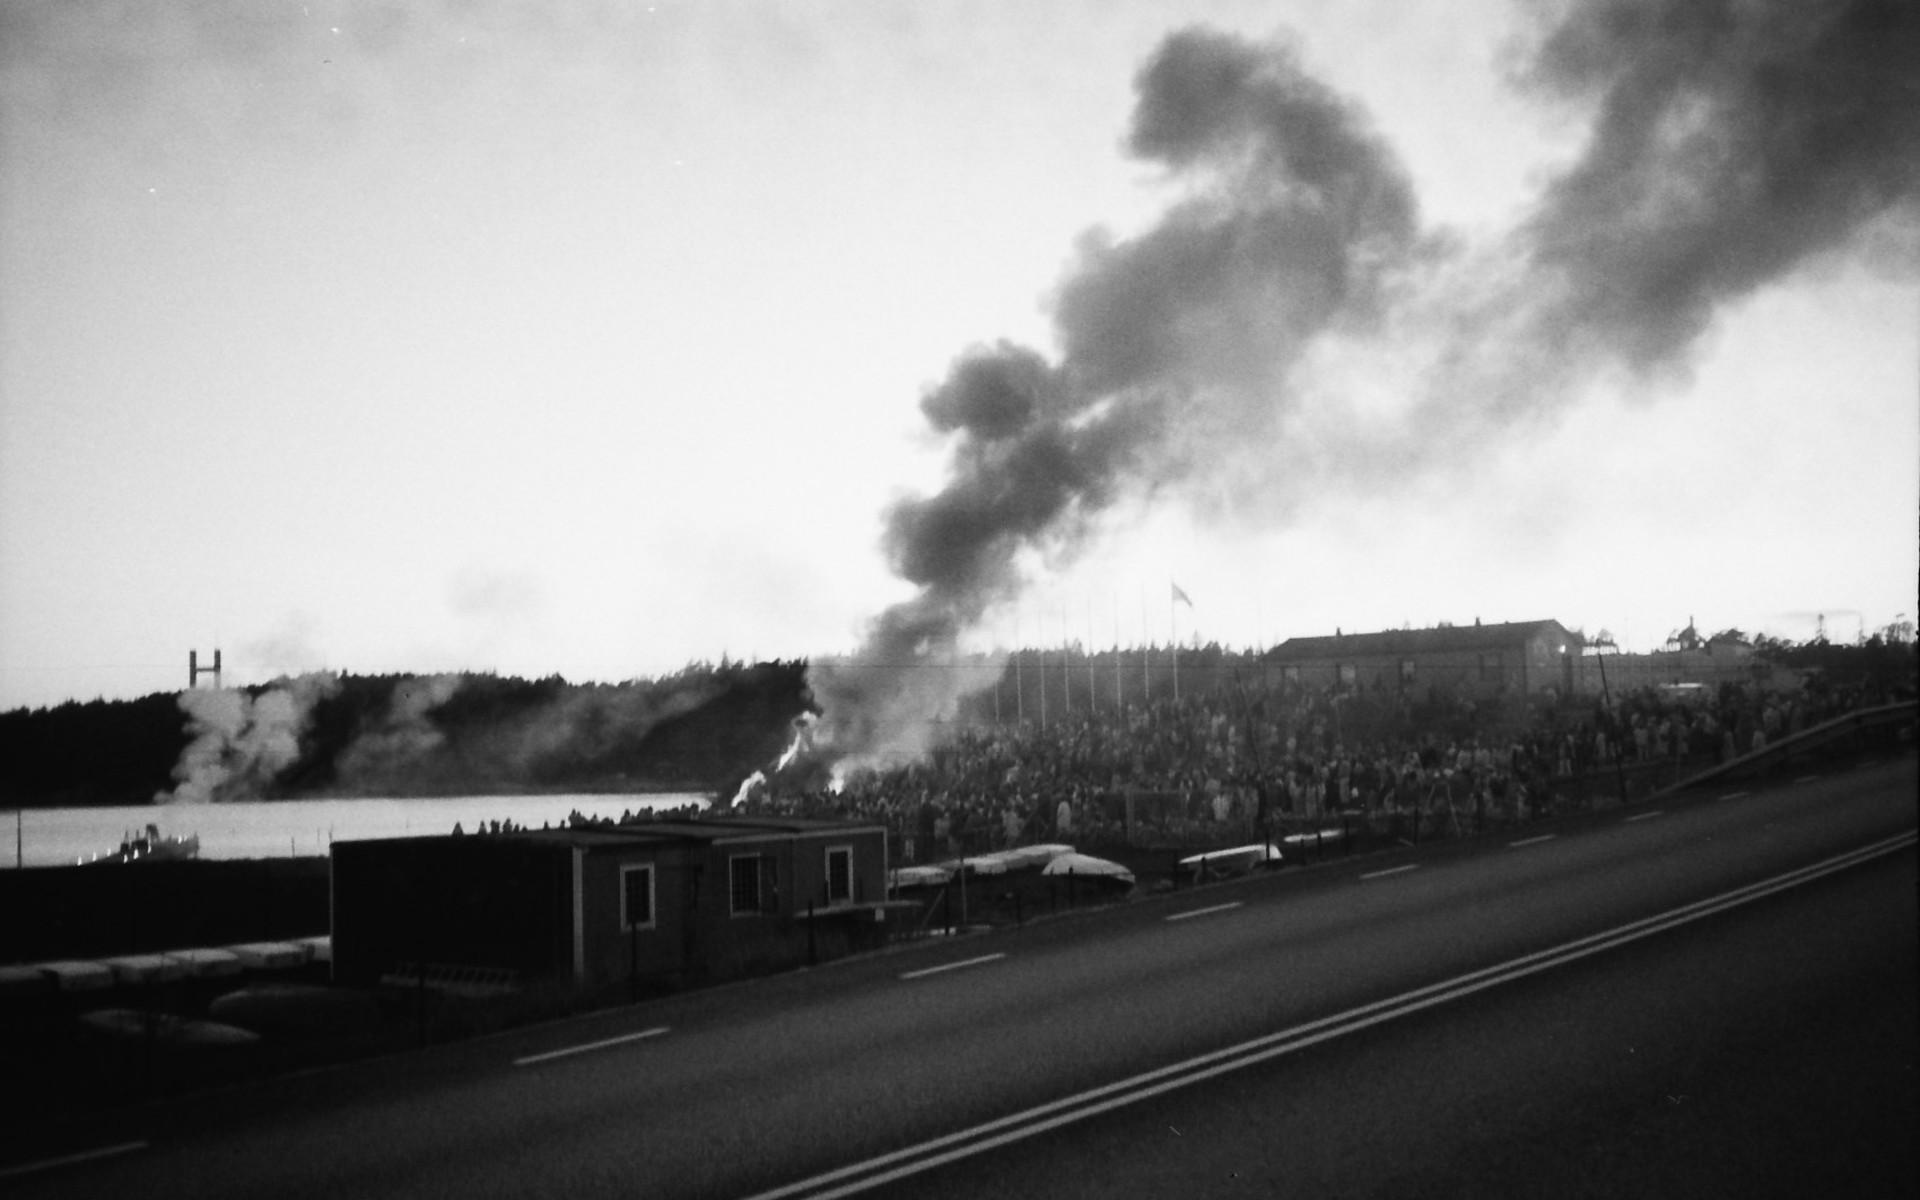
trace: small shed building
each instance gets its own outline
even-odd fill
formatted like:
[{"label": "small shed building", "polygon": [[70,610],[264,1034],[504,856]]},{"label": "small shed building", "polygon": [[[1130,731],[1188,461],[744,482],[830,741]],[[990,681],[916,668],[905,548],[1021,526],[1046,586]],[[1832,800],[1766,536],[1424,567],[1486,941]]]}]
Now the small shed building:
[{"label": "small shed building", "polygon": [[830,821],[731,816],[493,833],[335,842],[332,851],[332,944],[335,981],[366,986],[392,976],[496,981],[508,985],[537,981],[567,982],[586,987],[622,981],[674,984],[744,976],[838,955],[885,940],[887,852],[884,826]]},{"label": "small shed building", "polygon": [[1400,630],[1287,639],[1268,654],[1267,663],[1281,670],[1283,681],[1311,688],[1424,695],[1432,691],[1462,696],[1492,696],[1506,693],[1531,694],[1551,687],[1564,695],[1574,693],[1581,639],[1553,619],[1531,621]]}]

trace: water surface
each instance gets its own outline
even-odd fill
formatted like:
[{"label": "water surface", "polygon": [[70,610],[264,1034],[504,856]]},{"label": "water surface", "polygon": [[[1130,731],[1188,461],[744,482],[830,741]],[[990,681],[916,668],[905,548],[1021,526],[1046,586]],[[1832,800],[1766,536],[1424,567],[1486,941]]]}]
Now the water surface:
[{"label": "water surface", "polygon": [[617,819],[623,812],[706,804],[706,797],[692,793],[660,793],[643,795],[591,794],[299,800],[88,808],[29,809],[0,816],[0,865],[61,866],[112,853],[126,834],[154,823],[163,836],[199,836],[201,859],[231,859],[325,855],[334,840],[449,834],[457,822],[472,833],[480,822],[507,821],[534,828],[565,823],[571,812]]}]

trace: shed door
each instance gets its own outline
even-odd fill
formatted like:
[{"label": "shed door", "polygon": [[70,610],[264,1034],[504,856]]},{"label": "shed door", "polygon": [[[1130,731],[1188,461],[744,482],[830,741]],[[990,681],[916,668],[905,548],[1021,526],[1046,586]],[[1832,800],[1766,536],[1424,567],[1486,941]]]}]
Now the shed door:
[{"label": "shed door", "polygon": [[852,846],[836,846],[826,849],[826,900],[829,905],[853,902],[852,863]]}]

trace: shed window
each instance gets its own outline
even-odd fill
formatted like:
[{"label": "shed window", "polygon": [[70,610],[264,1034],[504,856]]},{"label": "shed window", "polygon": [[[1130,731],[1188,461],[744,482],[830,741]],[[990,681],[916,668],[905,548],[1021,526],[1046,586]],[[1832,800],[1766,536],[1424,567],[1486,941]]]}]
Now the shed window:
[{"label": "shed window", "polygon": [[655,926],[654,903],[654,873],[652,864],[623,866],[621,870],[621,898],[622,930],[651,929]]},{"label": "shed window", "polygon": [[757,914],[763,910],[763,900],[761,855],[754,854],[735,856],[730,859],[730,911],[732,915]]},{"label": "shed window", "polygon": [[826,882],[827,902],[831,904],[851,902],[853,898],[852,889],[852,846],[838,846],[828,848],[826,852]]}]

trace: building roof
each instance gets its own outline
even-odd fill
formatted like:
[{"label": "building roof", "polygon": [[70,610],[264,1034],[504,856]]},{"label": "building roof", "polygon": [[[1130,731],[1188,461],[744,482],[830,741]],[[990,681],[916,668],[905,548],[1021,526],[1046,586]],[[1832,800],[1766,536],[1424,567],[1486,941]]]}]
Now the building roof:
[{"label": "building roof", "polygon": [[1555,620],[1543,619],[1530,621],[1399,630],[1325,636],[1290,638],[1268,653],[1268,660],[1279,662],[1328,659],[1351,656],[1370,656],[1461,651],[1489,651],[1521,648],[1542,634],[1565,639],[1568,646],[1577,646],[1580,639]]},{"label": "building roof", "polygon": [[[876,823],[781,816],[740,816],[726,815],[688,819],[644,820],[627,823],[586,824],[540,829],[517,828],[507,832],[434,835],[432,840],[482,839],[491,844],[516,842],[578,847],[585,849],[625,846],[701,843],[708,844],[741,839],[766,840],[885,829]],[[360,839],[368,841],[417,841],[421,838]]]}]

